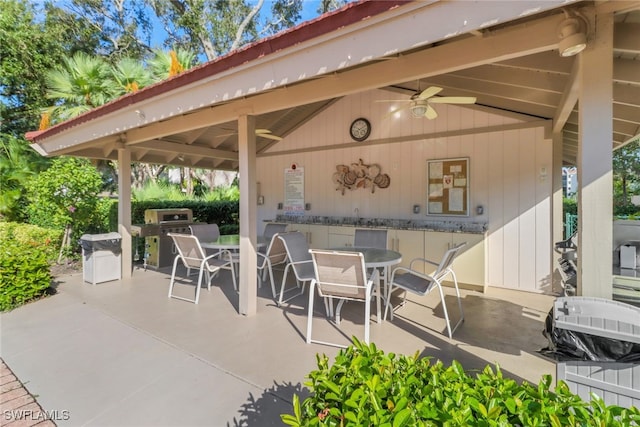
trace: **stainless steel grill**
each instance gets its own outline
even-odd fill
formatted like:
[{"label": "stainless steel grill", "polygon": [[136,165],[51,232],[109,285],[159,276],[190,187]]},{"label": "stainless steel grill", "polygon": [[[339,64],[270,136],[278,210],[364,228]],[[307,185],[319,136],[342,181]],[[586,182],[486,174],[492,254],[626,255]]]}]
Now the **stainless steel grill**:
[{"label": "stainless steel grill", "polygon": [[145,224],[132,226],[132,234],[145,238],[145,267],[148,266],[155,268],[160,268],[172,265],[176,252],[172,240],[167,234],[170,233],[177,233],[190,234],[189,225],[193,224],[193,217],[191,209],[183,208],[178,209],[151,209],[145,210]]}]

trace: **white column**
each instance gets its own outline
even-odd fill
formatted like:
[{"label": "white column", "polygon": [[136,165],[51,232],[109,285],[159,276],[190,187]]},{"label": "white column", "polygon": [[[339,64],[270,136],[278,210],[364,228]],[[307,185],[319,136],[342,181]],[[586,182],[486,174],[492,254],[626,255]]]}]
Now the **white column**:
[{"label": "white column", "polygon": [[121,256],[122,264],[122,277],[127,278],[131,277],[133,268],[131,254],[132,256],[131,218],[131,154],[130,149],[126,148],[118,149],[118,231],[122,238],[122,252]]},{"label": "white column", "polygon": [[578,181],[579,185],[578,206],[578,295],[612,299],[612,201],[613,197],[612,178],[612,105],[613,51],[613,15],[609,13],[595,16],[595,35],[591,39],[586,50],[579,54],[580,68],[579,125],[578,166]]},{"label": "white column", "polygon": [[240,201],[240,258],[239,281],[239,313],[249,316],[257,313],[257,234],[257,213],[256,164],[256,150],[255,117],[243,114],[238,119],[239,163]]}]

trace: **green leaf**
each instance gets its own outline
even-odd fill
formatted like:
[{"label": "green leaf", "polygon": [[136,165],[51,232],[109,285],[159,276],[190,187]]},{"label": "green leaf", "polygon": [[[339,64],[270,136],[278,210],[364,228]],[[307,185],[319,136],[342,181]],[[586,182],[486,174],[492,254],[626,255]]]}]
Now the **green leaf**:
[{"label": "green leaf", "polygon": [[393,427],[401,427],[407,425],[408,425],[409,421],[410,421],[412,412],[410,408],[405,408],[396,414],[393,419]]}]

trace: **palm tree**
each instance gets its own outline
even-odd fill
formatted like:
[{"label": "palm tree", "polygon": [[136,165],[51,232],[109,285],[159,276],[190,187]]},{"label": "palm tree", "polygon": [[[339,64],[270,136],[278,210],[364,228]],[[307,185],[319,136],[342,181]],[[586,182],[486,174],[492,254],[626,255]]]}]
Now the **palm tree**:
[{"label": "palm tree", "polygon": [[180,73],[193,67],[196,62],[196,56],[194,52],[178,48],[178,49],[166,52],[159,50],[154,50],[154,56],[149,62],[149,68],[156,81],[160,81]]},{"label": "palm tree", "polygon": [[46,80],[49,90],[47,94],[48,98],[55,100],[59,103],[49,110],[50,117],[55,121],[63,121],[88,111],[113,99],[117,95],[116,84],[110,69],[106,62],[100,56],[93,57],[79,51],[71,58],[66,58],[62,66],[47,73]]},{"label": "palm tree", "polygon": [[133,58],[123,58],[113,67],[111,71],[114,79],[117,84],[117,88],[115,88],[117,96],[134,92],[152,83],[153,83],[153,77],[148,69],[146,69],[141,61]]}]

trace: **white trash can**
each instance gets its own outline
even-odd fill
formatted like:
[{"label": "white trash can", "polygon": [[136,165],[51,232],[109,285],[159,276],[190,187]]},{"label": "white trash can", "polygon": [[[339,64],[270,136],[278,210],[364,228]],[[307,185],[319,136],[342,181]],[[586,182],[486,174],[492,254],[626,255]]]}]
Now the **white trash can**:
[{"label": "white trash can", "polygon": [[83,272],[83,280],[94,285],[99,283],[121,279],[121,235],[115,232],[100,234],[86,234],[81,236],[80,240],[80,244],[82,248]]}]

